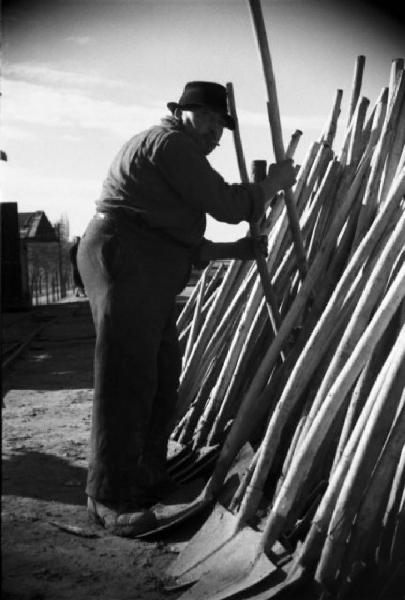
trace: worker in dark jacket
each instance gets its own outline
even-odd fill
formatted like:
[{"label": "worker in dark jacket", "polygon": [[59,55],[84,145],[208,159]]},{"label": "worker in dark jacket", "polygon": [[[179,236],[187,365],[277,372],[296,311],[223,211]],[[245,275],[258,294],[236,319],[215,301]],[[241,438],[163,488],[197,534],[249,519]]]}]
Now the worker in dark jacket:
[{"label": "worker in dark jacket", "polygon": [[89,513],[118,535],[132,535],[150,527],[153,514],[146,509],[172,486],[165,467],[167,447],[176,404],[181,362],[175,319],[175,299],[187,283],[193,262],[227,257],[248,260],[254,257],[253,241],[248,237],[233,243],[217,244],[204,239],[207,213],[219,221],[230,223],[259,220],[276,191],[291,187],[295,180],[295,169],[289,160],[270,167],[268,177],[261,183],[229,184],[212,168],[206,158],[219,143],[224,128],[234,129],[234,121],[227,111],[226,89],[221,85],[209,82],[191,82],[186,85],[178,103],[172,102],[167,105],[172,114],[157,125],[132,137],[119,151],[104,182],[96,213],[81,240],[78,262],[89,300],[96,329],[95,380],[87,490]]}]

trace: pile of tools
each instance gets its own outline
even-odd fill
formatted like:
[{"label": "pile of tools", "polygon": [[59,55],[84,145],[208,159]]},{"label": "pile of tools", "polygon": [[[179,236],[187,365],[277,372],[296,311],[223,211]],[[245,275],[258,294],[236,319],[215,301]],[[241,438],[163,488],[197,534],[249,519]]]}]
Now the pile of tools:
[{"label": "pile of tools", "polygon": [[[213,504],[211,515],[169,568],[166,588],[188,587],[181,598],[217,600],[232,597],[268,600],[297,589],[310,590],[310,598],[347,598],[367,578],[378,598],[390,600],[405,565],[405,106],[405,76],[403,59],[393,61],[387,84],[373,105],[360,93],[366,58],[357,57],[344,140],[338,152],[333,147],[341,109],[342,91],[338,89],[330,117],[319,140],[312,144],[299,170],[294,190],[278,193],[262,223],[250,225],[250,234],[267,233],[269,254],[253,262],[208,265],[177,320],[184,351],[178,422],[172,436],[176,457],[172,459],[174,476],[190,450],[205,474],[204,486],[193,499],[172,510],[168,523],[180,521]],[[267,85],[269,117],[276,160],[293,155],[301,133],[297,131],[284,152],[271,60],[259,1],[249,0],[250,8]],[[237,126],[234,139],[242,181],[248,179]],[[250,179],[257,181],[266,174],[266,161],[254,161]],[[228,84],[231,111],[237,120],[232,84]]]}]

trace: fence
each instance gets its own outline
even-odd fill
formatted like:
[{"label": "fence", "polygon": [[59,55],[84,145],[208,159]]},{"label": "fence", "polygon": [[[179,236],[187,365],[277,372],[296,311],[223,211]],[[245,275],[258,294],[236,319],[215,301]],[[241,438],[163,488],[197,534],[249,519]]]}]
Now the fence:
[{"label": "fence", "polygon": [[65,272],[62,276],[62,281],[58,271],[50,272],[45,271],[32,274],[29,284],[31,299],[33,305],[46,304],[57,302],[66,296],[68,292],[74,289],[73,279],[71,274]]}]

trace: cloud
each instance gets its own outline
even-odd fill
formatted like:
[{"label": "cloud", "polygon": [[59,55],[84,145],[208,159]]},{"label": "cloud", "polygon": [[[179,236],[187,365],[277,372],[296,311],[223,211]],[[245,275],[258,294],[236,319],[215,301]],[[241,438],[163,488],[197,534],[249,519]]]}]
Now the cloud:
[{"label": "cloud", "polygon": [[128,87],[128,83],[121,81],[103,77],[97,74],[87,71],[85,73],[56,69],[44,64],[18,63],[13,64],[5,64],[3,68],[3,77],[9,79],[28,82],[40,85],[59,86],[63,86],[71,88],[102,86],[109,88],[124,88]]},{"label": "cloud", "polygon": [[3,123],[6,129],[5,133],[13,136],[22,135],[26,127],[54,127],[62,129],[65,133],[76,134],[87,130],[96,130],[108,133],[118,137],[127,136],[133,131],[144,129],[160,119],[162,115],[162,110],[155,107],[148,107],[140,105],[123,105],[107,99],[92,98],[78,90],[67,91],[43,85],[37,85],[29,82],[4,79],[3,84]]},{"label": "cloud", "polygon": [[[281,121],[283,130],[291,130],[300,129],[304,131],[317,131],[322,129],[327,119],[327,115],[306,115],[295,114],[291,115],[281,115]],[[238,117],[241,127],[269,127],[269,122],[266,114],[240,109],[238,115]]]},{"label": "cloud", "polygon": [[[21,142],[36,141],[37,135],[33,132],[25,128],[20,127],[19,125],[7,123],[7,124],[2,123],[1,129],[2,135],[2,139],[7,141],[12,139],[16,142]],[[3,114],[2,120],[4,123],[4,109]]]},{"label": "cloud", "polygon": [[[110,90],[122,90],[130,86],[125,82],[108,79],[93,73],[80,73],[52,68],[47,65],[35,65],[28,63],[18,63],[13,65],[6,65],[3,71],[3,113],[4,135],[10,139],[22,139],[30,134],[25,127],[30,126],[56,127],[63,130],[62,134],[69,137],[88,130],[97,130],[121,138],[135,131],[141,130],[158,121],[165,112],[164,108],[154,103],[148,105],[119,103],[108,97]],[[284,131],[293,131],[298,128],[304,131],[320,131],[326,121],[326,116],[320,115],[282,115],[282,126]],[[268,119],[265,113],[239,109],[239,119],[241,128],[268,128]],[[103,94],[93,94],[96,87],[104,90]]]}]

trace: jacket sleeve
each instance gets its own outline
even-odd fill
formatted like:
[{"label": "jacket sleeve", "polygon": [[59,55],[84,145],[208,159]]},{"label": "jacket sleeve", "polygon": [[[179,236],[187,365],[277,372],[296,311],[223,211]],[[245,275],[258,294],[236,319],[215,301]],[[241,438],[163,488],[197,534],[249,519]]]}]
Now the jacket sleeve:
[{"label": "jacket sleeve", "polygon": [[176,131],[156,140],[151,149],[150,160],[159,170],[167,182],[183,199],[187,203],[209,214],[218,221],[234,224],[244,221],[257,220],[264,214],[264,197],[261,187],[257,184],[252,183],[244,184],[227,184],[219,173],[213,169],[194,141],[190,139],[182,132]]}]

